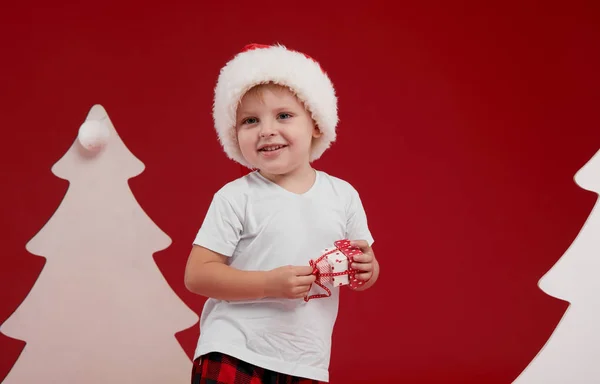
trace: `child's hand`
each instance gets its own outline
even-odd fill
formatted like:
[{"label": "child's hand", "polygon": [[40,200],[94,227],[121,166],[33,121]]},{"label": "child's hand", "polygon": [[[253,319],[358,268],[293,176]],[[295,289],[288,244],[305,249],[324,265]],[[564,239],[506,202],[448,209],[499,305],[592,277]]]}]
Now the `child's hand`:
[{"label": "child's hand", "polygon": [[[357,279],[367,282],[369,281],[374,277],[374,273],[378,275],[378,265],[373,251],[366,240],[357,240],[349,242],[353,246],[360,248],[363,253],[358,255],[354,256],[354,262],[349,266],[352,268],[360,272],[356,274]],[[364,290],[373,284],[366,284],[359,288]]]},{"label": "child's hand", "polygon": [[312,274],[313,268],[309,266],[284,266],[268,271],[267,274],[265,292],[267,297],[288,298],[293,299],[305,297],[309,291],[312,283],[316,280],[316,276]]}]

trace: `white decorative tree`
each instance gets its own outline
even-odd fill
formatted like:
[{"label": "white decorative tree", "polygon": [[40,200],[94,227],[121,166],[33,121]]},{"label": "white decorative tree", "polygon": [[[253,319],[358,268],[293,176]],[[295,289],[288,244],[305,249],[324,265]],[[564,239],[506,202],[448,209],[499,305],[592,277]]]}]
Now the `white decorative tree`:
[{"label": "white decorative tree", "polygon": [[[70,186],[62,202],[50,220],[26,246],[29,252],[46,258],[45,266],[25,300],[0,328],[3,334],[26,342],[26,346],[3,383],[14,384],[46,382],[50,383],[123,384],[142,384],[189,383],[192,364],[174,336],[176,332],[196,324],[198,316],[184,304],[172,290],[153,260],[153,253],[168,247],[172,241],[151,220],[136,201],[128,184],[128,179],[141,173],[145,167],[127,148],[120,138],[102,106],[94,105],[89,113],[85,123],[92,131],[81,129],[79,138],[52,168],[54,175],[70,181]],[[92,148],[89,133],[97,129],[101,147]]]},{"label": "white decorative tree", "polygon": [[[518,384],[559,384],[600,383],[600,300],[597,296],[600,292],[600,202],[598,199],[586,222],[575,240],[566,252],[545,276],[539,281],[539,287],[549,295],[567,301],[570,305],[553,333],[545,345],[529,365],[513,383]],[[575,182],[584,189],[600,194],[600,150],[592,158],[575,176]]]}]

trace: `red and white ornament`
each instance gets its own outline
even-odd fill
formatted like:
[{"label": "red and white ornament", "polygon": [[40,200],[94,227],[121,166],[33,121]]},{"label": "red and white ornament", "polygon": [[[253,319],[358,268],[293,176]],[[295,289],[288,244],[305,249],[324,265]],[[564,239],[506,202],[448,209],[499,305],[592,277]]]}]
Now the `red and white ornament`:
[{"label": "red and white ornament", "polygon": [[90,151],[95,151],[101,149],[107,144],[109,137],[109,131],[108,126],[101,121],[95,120],[87,120],[79,127],[78,139],[82,147]]},{"label": "red and white ornament", "polygon": [[[347,271],[349,264],[348,258],[340,251],[338,250],[334,253],[328,254],[326,258],[330,272],[334,273]],[[339,275],[332,275],[332,285],[335,287],[349,284],[348,274],[346,273]],[[329,250],[325,250],[326,252]]]},{"label": "red and white ornament", "polygon": [[[347,265],[351,265],[354,261],[354,257],[362,253],[360,248],[352,246],[349,240],[346,239],[335,242],[336,249],[337,247],[348,260]],[[348,283],[352,289],[358,288],[364,284],[364,281],[357,278],[356,275],[358,271],[350,267],[347,268],[348,274]]]},{"label": "red and white ornament", "polygon": [[359,280],[355,275],[359,272],[349,266],[353,263],[355,255],[363,254],[359,247],[351,246],[350,240],[344,239],[334,242],[334,248],[323,250],[321,256],[316,259],[310,261],[310,264],[313,268],[313,273],[316,277],[315,284],[322,288],[326,293],[316,294],[305,297],[305,301],[315,298],[322,298],[331,296],[331,290],[329,286],[337,287],[345,285],[349,285],[353,290],[365,284],[364,280]]}]

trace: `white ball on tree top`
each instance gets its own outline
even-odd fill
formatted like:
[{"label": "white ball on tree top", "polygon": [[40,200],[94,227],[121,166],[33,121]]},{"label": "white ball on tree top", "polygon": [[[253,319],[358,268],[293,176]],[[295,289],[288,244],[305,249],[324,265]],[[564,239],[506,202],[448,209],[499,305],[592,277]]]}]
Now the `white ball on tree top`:
[{"label": "white ball on tree top", "polygon": [[105,146],[108,141],[109,135],[109,131],[107,126],[100,121],[94,120],[90,120],[84,122],[80,127],[78,135],[78,139],[80,143],[85,149],[93,151],[98,150]]}]

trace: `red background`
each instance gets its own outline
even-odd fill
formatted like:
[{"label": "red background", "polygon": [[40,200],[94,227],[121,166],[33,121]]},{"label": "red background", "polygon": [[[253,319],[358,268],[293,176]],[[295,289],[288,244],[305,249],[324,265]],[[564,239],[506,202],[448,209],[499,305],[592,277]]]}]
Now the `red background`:
[{"label": "red background", "polygon": [[[568,305],[541,292],[536,283],[573,241],[597,197],[574,184],[573,175],[600,147],[599,7],[597,2],[570,2],[556,7],[545,2],[412,4],[375,2],[353,5],[348,2],[184,2],[175,0],[160,4],[109,1],[74,3],[14,2],[0,14],[2,53],[1,89],[2,129],[5,138],[2,156],[2,251],[0,258],[0,323],[7,319],[26,296],[44,266],[44,259],[29,254],[24,247],[56,210],[69,184],[51,174],[50,169],[69,147],[92,104],[103,104],[125,143],[146,166],[145,172],[129,181],[135,196],[157,225],[173,239],[173,245],[155,256],[159,267],[180,297],[199,314],[204,300],[184,290],[182,274],[191,243],[215,190],[240,174],[239,166],[227,160],[216,140],[211,119],[212,92],[219,68],[248,42],[281,43],[315,57],[330,74],[340,97],[339,140],[315,166],[354,183],[364,199],[382,268],[380,282],[366,293],[344,293],[334,341],[331,369],[332,383],[385,382],[392,380],[414,383],[510,383],[540,350]],[[0,334],[0,378],[4,378],[25,344]],[[199,331],[194,327],[177,335],[187,353],[192,354]]]}]

